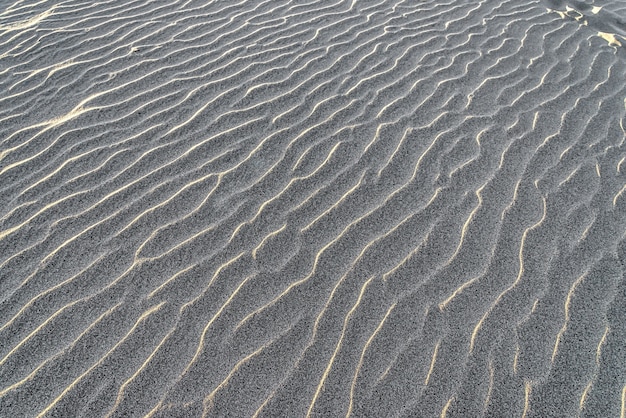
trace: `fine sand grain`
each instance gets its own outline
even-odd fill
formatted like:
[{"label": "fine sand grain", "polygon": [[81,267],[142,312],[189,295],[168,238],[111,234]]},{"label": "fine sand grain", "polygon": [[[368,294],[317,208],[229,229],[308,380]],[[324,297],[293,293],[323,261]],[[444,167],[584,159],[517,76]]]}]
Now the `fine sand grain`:
[{"label": "fine sand grain", "polygon": [[340,417],[626,417],[626,1],[392,0],[12,0],[0,2],[0,417]]}]

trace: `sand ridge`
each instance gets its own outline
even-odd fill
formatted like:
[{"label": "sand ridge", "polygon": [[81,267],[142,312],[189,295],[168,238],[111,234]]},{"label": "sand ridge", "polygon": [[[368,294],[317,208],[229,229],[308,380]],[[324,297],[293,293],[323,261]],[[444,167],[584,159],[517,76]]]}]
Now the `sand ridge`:
[{"label": "sand ridge", "polygon": [[484,416],[626,416],[625,342],[626,171],[626,6],[622,3],[539,0],[523,4],[511,1],[299,0],[182,1],[20,1],[0,6],[0,415],[113,417],[230,416],[396,416],[419,417]]}]

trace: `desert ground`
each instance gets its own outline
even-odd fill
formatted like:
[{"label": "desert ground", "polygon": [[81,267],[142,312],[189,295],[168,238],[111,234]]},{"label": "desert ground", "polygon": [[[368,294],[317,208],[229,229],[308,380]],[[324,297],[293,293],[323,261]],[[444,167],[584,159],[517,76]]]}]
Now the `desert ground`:
[{"label": "desert ground", "polygon": [[626,1],[496,0],[0,0],[0,417],[626,417]]}]

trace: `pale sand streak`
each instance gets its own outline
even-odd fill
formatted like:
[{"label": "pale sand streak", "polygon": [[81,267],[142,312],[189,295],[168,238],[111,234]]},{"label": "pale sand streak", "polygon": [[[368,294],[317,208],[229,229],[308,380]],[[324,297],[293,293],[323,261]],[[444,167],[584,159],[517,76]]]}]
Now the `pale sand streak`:
[{"label": "pale sand streak", "polygon": [[226,416],[467,417],[626,416],[626,320],[626,192],[626,3],[565,0],[506,1],[308,0],[182,0],[80,1],[19,0],[0,5],[0,416]]}]

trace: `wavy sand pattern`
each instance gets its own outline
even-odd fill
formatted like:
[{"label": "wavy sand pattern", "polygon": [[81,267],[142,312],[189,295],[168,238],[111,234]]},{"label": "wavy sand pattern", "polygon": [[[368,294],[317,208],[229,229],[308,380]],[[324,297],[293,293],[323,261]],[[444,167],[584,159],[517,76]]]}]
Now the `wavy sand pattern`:
[{"label": "wavy sand pattern", "polygon": [[78,1],[14,0],[0,6],[0,416],[171,417],[203,416],[256,417],[352,416],[463,417],[626,417],[626,120],[626,3],[573,1],[239,0]]}]

